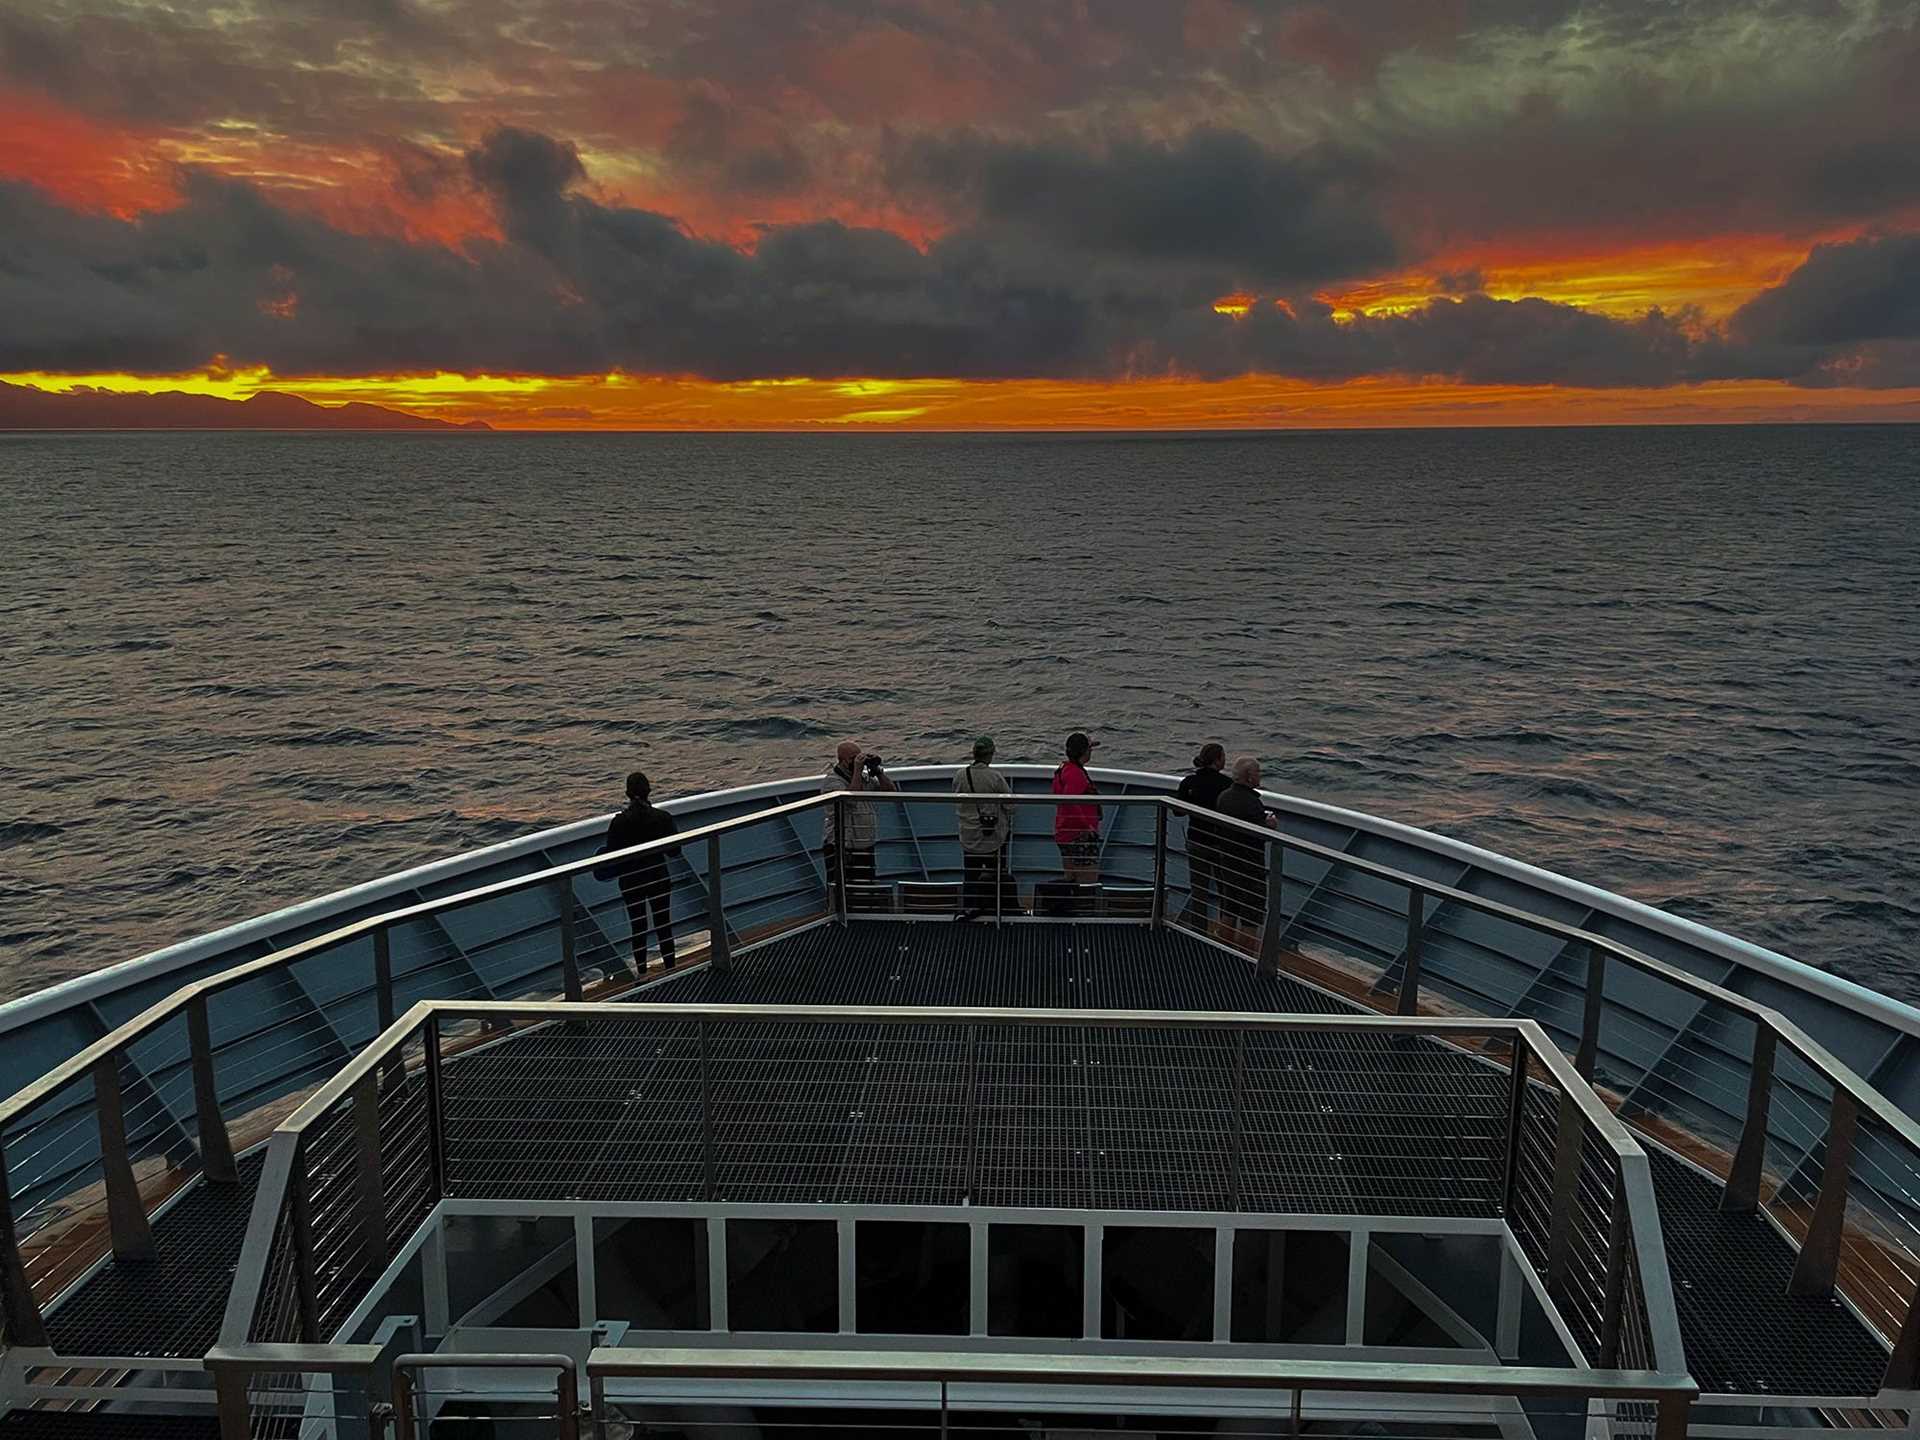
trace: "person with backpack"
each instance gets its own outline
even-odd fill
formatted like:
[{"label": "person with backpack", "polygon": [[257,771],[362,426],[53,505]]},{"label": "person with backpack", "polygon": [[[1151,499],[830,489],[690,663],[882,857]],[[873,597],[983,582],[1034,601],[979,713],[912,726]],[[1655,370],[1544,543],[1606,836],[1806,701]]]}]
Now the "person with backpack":
[{"label": "person with backpack", "polygon": [[[1059,805],[1055,811],[1054,833],[1068,884],[1085,885],[1097,883],[1099,866],[1100,806],[1096,803],[1083,802]],[[1060,796],[1082,796],[1099,794],[1085,765],[1097,743],[1083,732],[1075,731],[1066,738],[1066,760],[1052,775],[1051,792]]]},{"label": "person with backpack", "polygon": [[[967,922],[989,912],[998,916],[1018,907],[1008,902],[1007,852],[1012,828],[1014,807],[1004,802],[975,801],[956,804],[956,821],[965,866],[961,907],[956,919]],[[957,774],[952,786],[955,794],[1000,796],[1012,793],[1008,780],[991,767],[996,745],[991,737],[982,735],[973,742],[971,763]]]},{"label": "person with backpack", "polygon": [[[648,913],[650,909],[663,968],[673,968],[676,959],[671,910],[672,889],[667,857],[680,854],[678,846],[672,846],[593,868],[596,880],[618,880],[630,922],[633,962],[636,978],[645,975],[648,946]],[[636,770],[627,776],[625,789],[630,804],[611,819],[600,853],[612,853],[678,833],[674,817],[650,803],[650,778]],[[617,957],[609,957],[608,979],[623,969]]]}]

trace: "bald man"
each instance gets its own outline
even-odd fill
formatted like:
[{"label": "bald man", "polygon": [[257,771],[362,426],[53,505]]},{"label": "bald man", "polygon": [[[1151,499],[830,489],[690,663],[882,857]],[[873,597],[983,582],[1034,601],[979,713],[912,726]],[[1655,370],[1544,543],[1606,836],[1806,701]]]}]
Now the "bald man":
[{"label": "bald man", "polygon": [[[1267,844],[1239,827],[1223,826],[1217,841],[1219,908],[1228,943],[1250,950],[1257,946],[1259,930],[1266,920]],[[1231,768],[1233,783],[1221,793],[1215,807],[1223,815],[1246,824],[1275,830],[1278,823],[1266,807],[1259,789],[1262,778],[1260,762],[1252,756],[1236,758]]]}]

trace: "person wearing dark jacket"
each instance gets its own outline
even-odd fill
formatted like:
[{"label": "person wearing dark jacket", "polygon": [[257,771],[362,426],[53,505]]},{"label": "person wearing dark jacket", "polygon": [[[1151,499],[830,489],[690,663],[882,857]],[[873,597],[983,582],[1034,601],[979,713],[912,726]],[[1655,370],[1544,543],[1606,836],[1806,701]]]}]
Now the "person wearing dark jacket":
[{"label": "person wearing dark jacket", "polygon": [[[1179,922],[1205,932],[1217,888],[1219,829],[1197,815],[1188,815],[1187,849],[1190,880],[1188,898]],[[1226,754],[1219,743],[1208,743],[1195,755],[1193,771],[1181,781],[1177,793],[1179,799],[1200,809],[1213,810],[1232,782],[1225,776]]]},{"label": "person wearing dark jacket", "polygon": [[[1260,837],[1236,826],[1221,826],[1216,852],[1219,907],[1228,943],[1252,950],[1257,945],[1260,929],[1266,920],[1268,845]],[[1258,760],[1249,756],[1236,759],[1232,768],[1233,783],[1220,794],[1215,808],[1223,815],[1251,826],[1277,830],[1277,821],[1265,805],[1259,789],[1263,775]]]},{"label": "person wearing dark jacket", "polygon": [[[618,879],[630,922],[635,977],[645,974],[649,909],[657,938],[663,968],[674,967],[675,951],[671,910],[672,889],[667,857],[680,853],[677,845],[594,868],[594,876],[600,880]],[[650,803],[650,781],[644,773],[636,770],[626,777],[627,807],[612,818],[600,853],[610,853],[677,834],[674,817]],[[609,963],[609,978],[620,966],[616,958]]]}]

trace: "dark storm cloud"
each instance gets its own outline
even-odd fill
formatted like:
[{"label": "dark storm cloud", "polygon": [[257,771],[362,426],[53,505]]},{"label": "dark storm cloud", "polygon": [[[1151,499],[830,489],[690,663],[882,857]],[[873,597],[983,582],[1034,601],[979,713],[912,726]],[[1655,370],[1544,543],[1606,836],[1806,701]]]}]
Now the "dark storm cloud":
[{"label": "dark storm cloud", "polygon": [[1761,294],[1736,313],[1731,326],[1736,334],[1752,344],[1821,347],[1857,342],[1920,339],[1920,235],[1906,234],[1817,246],[1798,270],[1783,284]]},{"label": "dark storm cloud", "polygon": [[919,140],[907,146],[888,169],[894,185],[904,190],[934,191],[985,226],[1006,226],[1033,245],[1156,263],[1191,263],[1223,270],[1239,284],[1297,287],[1375,272],[1403,258],[1381,214],[1378,167],[1325,149],[1287,157],[1262,147],[1243,134],[1204,130],[1169,146],[1120,141],[1096,151],[1056,144],[1014,144],[971,137]]},{"label": "dark storm cloud", "polygon": [[[940,228],[998,220],[1086,248],[1101,228],[1129,253],[1272,264],[1256,231],[1277,224],[1297,269],[1255,272],[1275,284],[1479,244],[1523,250],[1534,233],[1603,230],[1658,240],[1736,230],[1813,236],[1840,224],[1895,222],[1920,200],[1920,19],[1912,4],[1836,5],[1830,0],[1337,0],[972,0],[722,0],[608,4],[605,0],[233,0],[215,10],[134,0],[10,0],[0,8],[0,81],[96,118],[163,130],[202,154],[233,142],[382,150],[399,135],[454,151],[493,121],[573,136],[590,154],[619,156],[653,203],[738,235],[780,196],[779,214],[892,215],[887,172],[923,197]],[[1177,219],[1182,187],[1198,202],[1229,207],[1207,235],[1187,235]],[[235,167],[257,175],[274,161],[248,152]]]},{"label": "dark storm cloud", "polygon": [[467,154],[467,170],[501,210],[505,241],[475,243],[466,254],[344,232],[281,206],[249,184],[193,174],[183,206],[133,222],[68,212],[26,187],[0,187],[0,371],[187,370],[220,356],[287,375],[447,369],[578,374],[620,369],[732,379],[793,376],[1111,377],[1168,373],[1218,377],[1256,371],[1325,381],[1384,374],[1448,377],[1473,383],[1658,386],[1726,376],[1806,375],[1827,384],[1849,367],[1870,377],[1903,374],[1911,356],[1853,345],[1913,335],[1912,238],[1824,250],[1781,289],[1748,307],[1731,337],[1656,311],[1630,323],[1543,301],[1445,297],[1407,314],[1340,321],[1309,297],[1259,301],[1239,320],[1214,314],[1208,302],[1241,260],[1129,253],[1032,243],[1020,226],[994,222],[955,232],[923,252],[888,231],[821,223],[767,228],[753,254],[691,235],[667,215],[601,203],[582,192],[578,152],[535,131],[500,130]]},{"label": "dark storm cloud", "polygon": [[533,131],[503,126],[490,133],[481,145],[467,152],[467,168],[474,181],[493,198],[510,238],[551,257],[564,241],[569,221],[565,191],[586,176],[576,146]]}]

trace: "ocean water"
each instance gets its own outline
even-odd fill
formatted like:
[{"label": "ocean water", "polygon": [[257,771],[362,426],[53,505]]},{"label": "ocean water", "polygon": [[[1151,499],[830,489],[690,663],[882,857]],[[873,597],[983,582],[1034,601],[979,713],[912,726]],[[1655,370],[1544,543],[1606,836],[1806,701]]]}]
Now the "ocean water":
[{"label": "ocean water", "polygon": [[1272,786],[1430,827],[1668,908],[1920,1003],[1920,431],[1886,428],[1670,429],[1175,437],[128,435],[0,436],[0,996],[14,995],[324,891],[618,804],[619,776],[642,765],[668,793],[821,769],[839,738],[856,735],[897,761],[960,761],[975,732],[995,733],[1003,760],[1053,760],[1069,728],[1096,732],[1103,764],[1175,771],[1205,739],[1262,756]]}]

